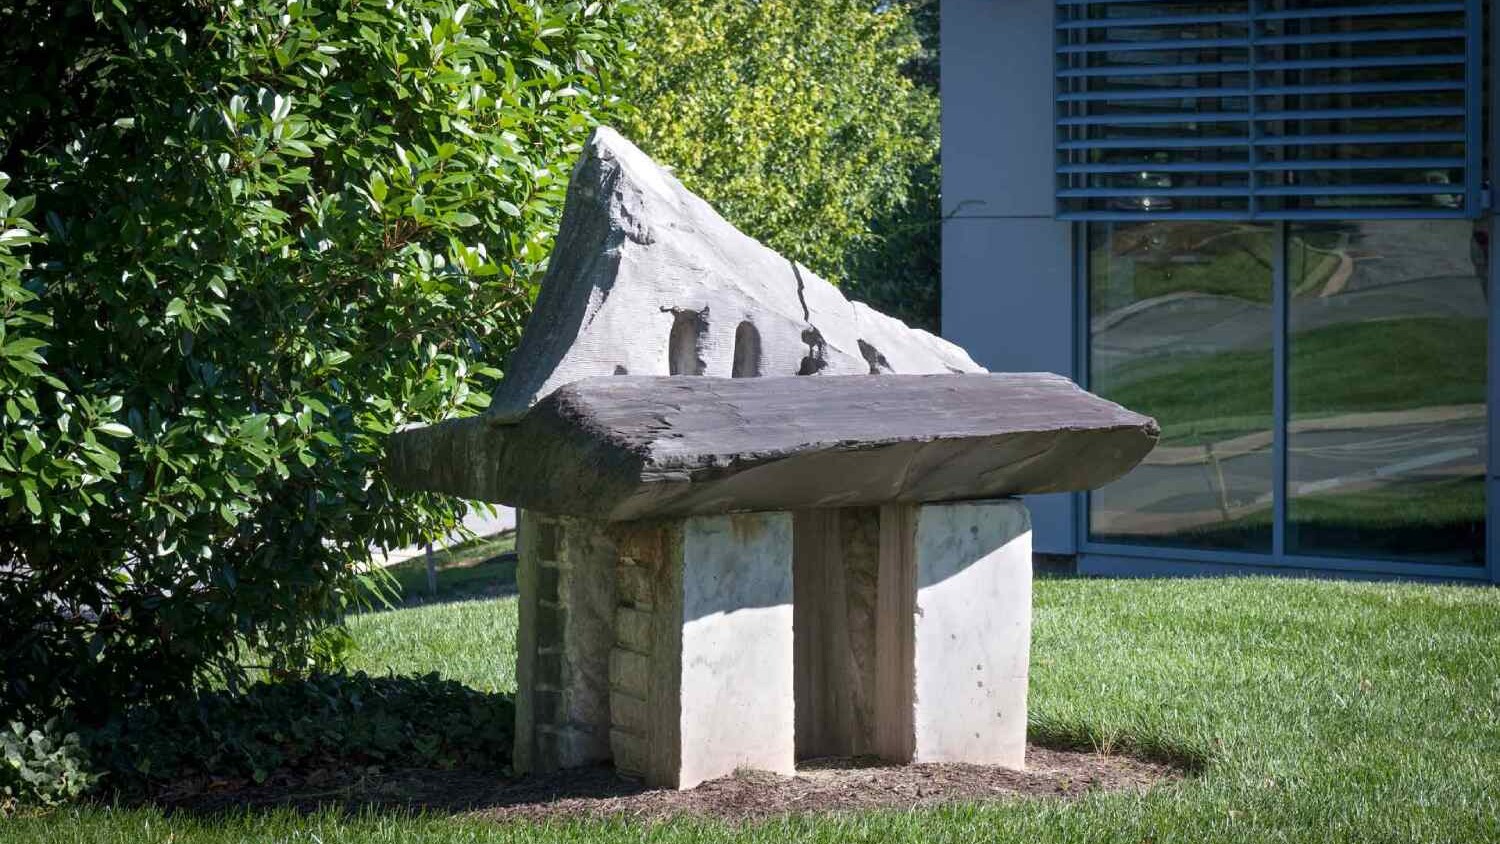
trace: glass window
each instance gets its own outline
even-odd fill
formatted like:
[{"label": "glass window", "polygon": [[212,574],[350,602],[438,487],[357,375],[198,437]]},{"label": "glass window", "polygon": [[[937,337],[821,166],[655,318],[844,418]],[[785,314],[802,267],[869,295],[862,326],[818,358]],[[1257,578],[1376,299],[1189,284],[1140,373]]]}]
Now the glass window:
[{"label": "glass window", "polygon": [[1289,395],[1287,553],[1482,564],[1484,559],[1486,435],[1487,231],[1468,220],[1381,220],[1290,225],[1288,239],[1289,316],[1288,371]]},{"label": "glass window", "polygon": [[1269,224],[1194,222],[1098,223],[1089,225],[1090,387],[1096,393],[1158,419],[1163,431],[1158,448],[1131,474],[1090,495],[1090,534],[1095,541],[1161,544],[1198,548],[1267,552],[1271,551],[1273,374],[1271,297],[1273,272],[1273,236]]}]

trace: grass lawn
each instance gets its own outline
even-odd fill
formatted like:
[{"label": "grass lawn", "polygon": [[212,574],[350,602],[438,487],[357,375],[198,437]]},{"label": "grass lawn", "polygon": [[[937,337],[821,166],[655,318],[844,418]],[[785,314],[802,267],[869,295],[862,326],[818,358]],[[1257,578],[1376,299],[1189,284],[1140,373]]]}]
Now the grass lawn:
[{"label": "grass lawn", "polygon": [[486,692],[515,692],[515,661],[517,618],[517,605],[514,597],[436,603],[390,611],[363,614],[348,621],[356,647],[348,661],[348,669],[373,673],[424,674],[437,670],[442,676]]},{"label": "grass lawn", "polygon": [[365,613],[348,620],[355,647],[348,661],[349,671],[362,670],[372,674],[423,674],[434,671],[484,692],[515,692],[516,602],[512,599],[495,600],[493,595],[515,593],[516,562],[500,556],[515,549],[515,533],[511,531],[495,537],[481,538],[434,554],[438,593],[429,595],[425,557],[418,557],[387,568],[396,581],[398,609]]},{"label": "grass lawn", "polygon": [[[1030,730],[1035,741],[1189,759],[1202,768],[1195,778],[1145,794],[1101,794],[1074,803],[1019,801],[931,810],[785,819],[735,829],[703,822],[676,821],[646,830],[616,822],[533,827],[500,825],[477,819],[389,813],[295,815],[284,810],[209,817],[165,816],[155,810],[74,809],[0,822],[0,840],[11,842],[315,842],[690,841],[787,841],[1240,842],[1500,842],[1500,589],[1259,579],[1135,580],[1042,579],[1037,584]],[[513,688],[514,597],[416,607],[368,615],[354,621],[358,667],[403,672],[440,671],[483,688]]]},{"label": "grass lawn", "polygon": [[[515,532],[510,531],[493,537],[483,537],[434,553],[439,599],[451,600],[458,596],[480,595],[515,585],[515,561],[496,559],[515,549]],[[399,600],[409,603],[419,603],[429,599],[425,556],[420,556],[390,566],[385,569],[395,579]]]}]

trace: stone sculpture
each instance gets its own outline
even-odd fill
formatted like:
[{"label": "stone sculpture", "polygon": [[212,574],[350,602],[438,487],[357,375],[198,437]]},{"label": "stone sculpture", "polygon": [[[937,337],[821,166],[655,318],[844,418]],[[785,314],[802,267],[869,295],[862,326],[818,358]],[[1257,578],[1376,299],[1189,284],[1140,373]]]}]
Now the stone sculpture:
[{"label": "stone sculpture", "polygon": [[958,347],[844,299],[833,286],[742,234],[615,132],[600,128],[575,169],[551,266],[534,312],[487,415],[395,434],[389,468],[396,484],[520,506],[520,618],[515,769],[536,772],[607,761],[656,785],[685,788],[743,767],[790,773],[799,757],[874,754],[894,761],[956,761],[1021,766],[1024,760],[1031,582],[1029,519],[1015,495],[1094,488],[1128,471],[1154,446],[1155,422],[1093,396],[1058,375],[985,373]]},{"label": "stone sculpture", "polygon": [[499,420],[513,421],[559,386],[595,375],[667,375],[752,376],[983,371],[960,347],[846,299],[833,285],[735,229],[709,206],[612,129],[599,128],[574,170],[552,259],[532,316],[488,411]]}]

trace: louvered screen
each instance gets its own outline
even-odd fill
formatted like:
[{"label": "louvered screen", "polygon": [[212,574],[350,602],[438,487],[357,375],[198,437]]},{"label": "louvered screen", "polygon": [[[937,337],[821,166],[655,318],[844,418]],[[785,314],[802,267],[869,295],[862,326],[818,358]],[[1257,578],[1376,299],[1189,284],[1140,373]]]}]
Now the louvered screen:
[{"label": "louvered screen", "polygon": [[1057,73],[1058,216],[1063,219],[1301,219],[1369,217],[1472,217],[1480,213],[1482,28],[1480,0],[1351,3],[1320,0],[1057,0]]}]

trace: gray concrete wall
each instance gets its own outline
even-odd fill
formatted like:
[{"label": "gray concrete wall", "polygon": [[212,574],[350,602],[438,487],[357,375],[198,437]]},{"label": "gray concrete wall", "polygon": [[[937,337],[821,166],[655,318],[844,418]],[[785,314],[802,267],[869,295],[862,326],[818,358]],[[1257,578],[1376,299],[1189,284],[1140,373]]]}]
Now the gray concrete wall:
[{"label": "gray concrete wall", "polygon": [[[1053,0],[946,0],[941,8],[943,131],[942,327],[944,336],[966,348],[979,364],[996,371],[1048,371],[1075,378],[1073,235],[1071,224],[1054,220],[1053,43]],[[1070,495],[1030,496],[1035,550],[1045,553],[1075,553],[1074,500]]]}]

